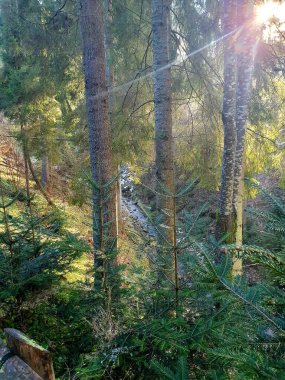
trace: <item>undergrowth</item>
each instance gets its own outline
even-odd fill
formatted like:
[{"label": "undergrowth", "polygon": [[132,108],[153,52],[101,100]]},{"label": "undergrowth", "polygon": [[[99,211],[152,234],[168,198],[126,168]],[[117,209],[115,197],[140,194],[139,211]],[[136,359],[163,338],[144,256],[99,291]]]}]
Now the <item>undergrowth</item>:
[{"label": "undergrowth", "polygon": [[[284,245],[285,207],[278,199],[268,195],[271,201],[269,213],[249,210],[253,218],[262,216],[264,229],[280,242],[277,249],[268,242],[264,247],[252,245],[222,247],[225,255],[219,264],[214,263],[216,254],[221,247],[215,240],[200,242],[200,234],[178,232],[180,240],[179,262],[183,274],[180,279],[178,307],[173,301],[173,290],[158,288],[152,260],[146,265],[138,260],[124,268],[121,277],[120,295],[108,304],[105,292],[95,292],[90,276],[79,276],[73,281],[66,280],[75,267],[73,262],[90,249],[79,237],[65,230],[64,216],[56,212],[41,214],[38,210],[31,215],[27,209],[10,215],[9,210],[19,201],[17,193],[11,198],[5,193],[2,198],[0,243],[1,271],[0,292],[1,314],[0,327],[15,327],[21,329],[52,352],[57,379],[137,379],[181,379],[227,379],[234,380],[285,379],[285,357],[284,280],[285,276]],[[262,282],[248,284],[246,277],[232,277],[231,270],[232,255],[239,255],[263,268],[266,275]],[[155,251],[155,242],[141,238],[136,252],[146,260],[151,258]],[[194,231],[193,225],[197,218],[184,213],[185,218],[178,223],[190,225],[188,230]],[[128,245],[126,235],[122,250]],[[134,250],[134,234],[132,234],[132,250]]]}]

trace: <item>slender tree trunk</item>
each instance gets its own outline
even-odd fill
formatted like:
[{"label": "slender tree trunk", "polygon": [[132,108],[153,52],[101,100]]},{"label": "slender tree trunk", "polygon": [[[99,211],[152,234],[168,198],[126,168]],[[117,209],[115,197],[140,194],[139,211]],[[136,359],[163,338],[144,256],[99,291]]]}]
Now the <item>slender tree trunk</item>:
[{"label": "slender tree trunk", "polygon": [[[157,189],[156,208],[160,218],[160,222],[158,240],[159,245],[158,252],[158,257],[160,270],[158,274],[158,278],[159,282],[169,281],[174,284],[175,282],[175,262],[173,252],[174,241],[173,232],[174,221],[173,214],[173,199],[171,195],[175,194],[174,173],[174,163],[172,125],[171,94],[171,75],[169,49],[171,28],[170,21],[170,14],[171,0],[152,0],[153,56],[154,86],[155,122],[155,136]],[[163,192],[165,196],[161,195]]]},{"label": "slender tree trunk", "polygon": [[28,165],[29,169],[34,180],[38,188],[47,201],[49,205],[54,206],[54,204],[51,199],[49,195],[47,193],[41,182],[38,178],[34,169],[30,156],[28,148],[26,148],[26,158]]},{"label": "slender tree trunk", "polygon": [[[235,123],[236,107],[236,63],[235,40],[235,33],[230,37],[226,38],[224,45],[224,92],[222,116],[224,131],[224,148],[222,165],[221,184],[220,195],[219,216],[216,233],[218,239],[225,233],[228,233],[228,242],[234,241],[234,229],[233,196],[235,159],[236,139],[236,127]],[[223,31],[224,35],[234,31],[236,28],[236,19],[237,7],[236,0],[224,0],[224,7]]]},{"label": "slender tree trunk", "polygon": [[117,224],[118,234],[119,234],[123,231],[122,214],[122,197],[121,178],[121,169],[119,165],[118,167],[118,175],[116,183],[116,188],[117,206]]},{"label": "slender tree trunk", "polygon": [[41,150],[42,148],[41,155],[41,181],[43,186],[47,191],[49,184],[49,164],[47,147],[46,140],[45,132],[43,127],[42,124],[40,128],[41,132],[42,141],[42,145]]},{"label": "slender tree trunk", "polygon": [[22,141],[23,157],[24,161],[25,181],[26,189],[27,203],[27,207],[29,210],[31,215],[32,213],[31,206],[31,202],[30,185],[29,170],[27,156],[27,144],[23,125],[21,125],[21,133]]},{"label": "slender tree trunk", "polygon": [[47,155],[43,155],[41,161],[41,179],[43,186],[47,189],[49,185],[49,164]]},{"label": "slender tree trunk", "polygon": [[[89,132],[90,155],[92,179],[96,185],[93,186],[93,230],[94,250],[95,272],[95,288],[102,289],[104,278],[108,280],[110,271],[115,264],[115,260],[107,256],[117,240],[116,215],[116,197],[115,184],[109,184],[114,175],[112,163],[111,133],[109,113],[109,102],[107,89],[106,72],[106,64],[104,40],[103,0],[79,0],[80,10],[80,23],[83,53],[83,67],[85,79],[85,85],[87,116]],[[103,249],[105,254],[106,259],[102,257]]]},{"label": "slender tree trunk", "polygon": [[[33,213],[31,201],[30,183],[29,174],[28,156],[29,157],[28,151],[28,147],[26,138],[23,124],[21,124],[21,130],[23,149],[23,156],[24,160],[25,178],[26,187],[27,205],[27,209],[30,215],[31,219],[33,218]],[[32,222],[31,227],[33,246],[35,250],[35,234],[33,221]]]},{"label": "slender tree trunk", "polygon": [[[236,234],[235,241],[238,246],[243,243],[242,235],[243,236],[243,189],[244,164],[245,146],[246,126],[248,114],[248,110],[251,88],[253,68],[254,68],[254,57],[257,40],[256,28],[252,22],[254,18],[254,6],[252,2],[247,0],[237,0],[238,6],[238,26],[242,28],[238,39],[237,50],[237,81],[236,104],[236,129],[237,139],[235,157],[235,163],[233,191],[233,207],[236,218]],[[233,274],[241,274],[242,268],[242,259],[234,261]]]}]

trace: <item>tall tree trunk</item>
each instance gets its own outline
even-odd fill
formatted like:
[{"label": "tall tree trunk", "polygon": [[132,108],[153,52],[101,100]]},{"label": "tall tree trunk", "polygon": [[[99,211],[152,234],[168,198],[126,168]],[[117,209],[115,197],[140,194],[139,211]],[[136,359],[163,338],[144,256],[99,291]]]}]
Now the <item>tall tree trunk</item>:
[{"label": "tall tree trunk", "polygon": [[[171,195],[175,193],[174,174],[174,163],[172,125],[171,94],[171,75],[169,51],[171,27],[170,22],[170,14],[171,0],[152,0],[153,57],[154,87],[155,121],[155,136],[157,189],[156,209],[159,214],[160,220],[158,239],[158,257],[160,270],[158,274],[160,282],[170,281],[171,283],[175,283],[175,260],[173,252],[174,240],[173,232],[174,220],[173,199]],[[162,192],[166,195],[161,195]]]},{"label": "tall tree trunk", "polygon": [[41,182],[38,178],[33,167],[33,166],[30,155],[29,148],[25,132],[24,127],[25,126],[21,125],[21,131],[23,143],[23,152],[25,167],[25,172],[27,191],[28,198],[30,198],[29,174],[29,170],[39,190],[45,198],[50,206],[54,206],[54,204],[49,196],[46,191]]},{"label": "tall tree trunk", "polygon": [[90,157],[92,178],[94,182],[93,191],[93,229],[94,251],[95,273],[95,287],[100,290],[105,284],[105,280],[108,280],[111,268],[115,265],[115,259],[108,257],[108,254],[117,241],[116,214],[116,195],[114,183],[110,184],[114,174],[112,163],[111,132],[109,114],[109,102],[107,89],[106,72],[106,63],[104,41],[103,0],[79,0],[80,10],[80,23],[83,52],[83,67],[85,79],[85,85],[87,117],[89,132]]},{"label": "tall tree trunk", "polygon": [[[111,28],[113,20],[111,15],[112,7],[112,0],[104,0],[104,6],[105,10],[104,12],[107,17],[105,27],[105,37],[106,63],[106,76],[107,84],[109,92],[109,105],[110,119],[112,120],[113,115],[116,109],[115,98],[112,94],[111,90],[114,86],[115,82],[114,70],[111,64],[112,58],[112,39]],[[116,221],[117,225],[117,229],[118,235],[122,232],[122,204],[121,181],[121,174],[120,165],[118,165],[117,169],[116,194],[116,215],[117,219]]]},{"label": "tall tree trunk", "polygon": [[[224,92],[222,118],[224,130],[224,148],[222,165],[221,184],[220,195],[219,216],[216,233],[218,239],[225,233],[228,233],[228,241],[233,241],[234,237],[233,229],[234,231],[233,196],[233,187],[235,160],[236,138],[236,127],[235,123],[236,107],[236,63],[235,40],[235,34],[230,37],[226,38],[224,45]],[[224,35],[234,31],[236,28],[237,7],[236,0],[224,0],[224,8],[223,31]]]},{"label": "tall tree trunk", "polygon": [[[241,29],[238,39],[237,50],[237,81],[236,104],[236,130],[237,138],[235,158],[234,183],[233,194],[233,207],[236,218],[236,232],[235,241],[237,245],[241,245],[243,241],[242,237],[243,235],[243,187],[244,163],[246,127],[250,94],[251,90],[252,76],[254,65],[254,56],[257,40],[256,27],[252,21],[254,18],[254,7],[253,2],[246,0],[237,0],[239,12],[238,13],[238,25]],[[236,260],[233,269],[233,274],[240,274],[242,270],[242,260]]]}]

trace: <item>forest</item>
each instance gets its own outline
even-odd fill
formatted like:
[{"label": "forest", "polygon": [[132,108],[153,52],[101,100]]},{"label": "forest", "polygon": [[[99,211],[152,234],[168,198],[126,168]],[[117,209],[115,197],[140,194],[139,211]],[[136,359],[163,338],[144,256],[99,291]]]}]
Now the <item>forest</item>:
[{"label": "forest", "polygon": [[0,0],[0,379],[7,380],[101,380],[250,380],[285,379],[285,18],[285,0]]}]

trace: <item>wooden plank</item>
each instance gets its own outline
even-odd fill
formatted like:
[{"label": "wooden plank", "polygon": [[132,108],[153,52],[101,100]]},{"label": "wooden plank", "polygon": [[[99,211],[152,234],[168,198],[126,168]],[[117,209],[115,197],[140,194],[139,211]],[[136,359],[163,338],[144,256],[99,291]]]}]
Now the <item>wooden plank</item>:
[{"label": "wooden plank", "polygon": [[4,331],[6,336],[8,348],[19,357],[40,376],[44,380],[53,380],[55,379],[52,361],[50,353],[28,337],[18,330],[10,328],[6,328]]},{"label": "wooden plank", "polygon": [[[3,364],[0,369],[0,380],[43,380],[39,375],[35,372],[21,359],[17,356],[8,357]],[[10,352],[7,346],[6,346],[0,341],[0,362],[4,357],[5,359]]]}]

